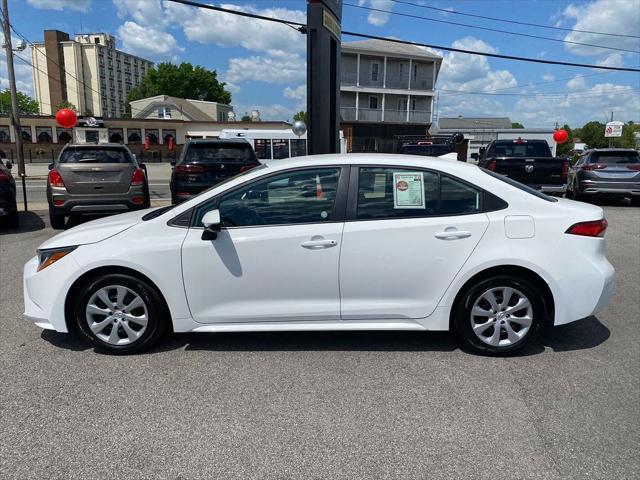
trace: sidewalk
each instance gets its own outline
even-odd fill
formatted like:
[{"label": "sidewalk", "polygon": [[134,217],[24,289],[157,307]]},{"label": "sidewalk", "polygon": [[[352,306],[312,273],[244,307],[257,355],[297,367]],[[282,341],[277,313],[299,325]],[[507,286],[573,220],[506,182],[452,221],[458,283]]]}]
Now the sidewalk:
[{"label": "sidewalk", "polygon": [[[171,172],[171,165],[168,163],[151,163],[146,165],[150,182],[167,182],[170,180]],[[47,178],[48,172],[48,164],[41,163],[27,164],[25,165],[26,179],[28,181],[43,180]],[[19,179],[17,172],[17,164],[11,170],[17,182]]]}]

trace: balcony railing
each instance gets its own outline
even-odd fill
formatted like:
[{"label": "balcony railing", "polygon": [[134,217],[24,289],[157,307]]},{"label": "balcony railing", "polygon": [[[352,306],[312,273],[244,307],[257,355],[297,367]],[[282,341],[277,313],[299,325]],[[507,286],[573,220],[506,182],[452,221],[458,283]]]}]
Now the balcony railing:
[{"label": "balcony railing", "polygon": [[430,122],[431,118],[430,111],[413,110],[409,112],[409,122],[414,123],[426,123]]},{"label": "balcony railing", "polygon": [[[399,76],[387,72],[387,76],[384,84],[384,88],[397,89],[409,89],[409,74]],[[361,72],[359,85],[363,87],[370,87],[383,88],[383,72],[380,70],[377,80],[372,80],[369,72]],[[433,90],[433,78],[415,78],[411,77],[411,90]],[[357,72],[351,71],[341,71],[341,85],[346,86],[354,86],[358,85],[358,77]]]},{"label": "balcony railing", "polygon": [[358,121],[378,122],[382,121],[382,110],[380,109],[360,108],[358,112]]},{"label": "balcony railing", "polygon": [[[421,110],[410,110],[407,117],[407,110],[386,109],[384,112],[384,122],[399,123],[406,123],[408,117],[408,122],[413,123],[426,123],[430,122],[431,111]],[[359,108],[357,114],[356,120],[356,107],[341,107],[340,111],[342,120],[347,121],[382,122],[382,109]]]},{"label": "balcony railing", "polygon": [[340,109],[341,117],[343,121],[355,121],[356,119],[356,108],[354,107],[341,107]]},{"label": "balcony railing", "polygon": [[357,85],[357,72],[343,71],[341,73],[341,84],[344,85],[353,86]]}]

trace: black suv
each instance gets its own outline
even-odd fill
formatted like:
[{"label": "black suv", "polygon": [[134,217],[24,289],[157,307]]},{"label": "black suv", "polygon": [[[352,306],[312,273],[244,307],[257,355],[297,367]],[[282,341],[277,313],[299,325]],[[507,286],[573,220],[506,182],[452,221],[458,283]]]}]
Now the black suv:
[{"label": "black suv", "polygon": [[173,168],[170,185],[172,203],[176,204],[189,199],[210,187],[240,173],[260,165],[254,151],[251,146],[245,139],[226,139],[224,140],[191,140],[185,145],[180,158]]}]

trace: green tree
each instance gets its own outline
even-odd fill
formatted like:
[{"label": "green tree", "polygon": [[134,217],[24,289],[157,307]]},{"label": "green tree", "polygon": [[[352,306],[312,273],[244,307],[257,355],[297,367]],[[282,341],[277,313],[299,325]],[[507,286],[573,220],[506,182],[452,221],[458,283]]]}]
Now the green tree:
[{"label": "green tree", "polygon": [[615,139],[618,146],[625,148],[636,148],[636,139],[635,134],[640,132],[640,124],[636,124],[632,121],[630,121],[623,126],[623,131],[622,135],[619,139]]},{"label": "green tree", "polygon": [[251,116],[249,116],[245,111],[245,113],[241,118],[241,122],[250,122],[252,121]]},{"label": "green tree", "polygon": [[131,115],[129,102],[158,95],[167,95],[182,98],[217,102],[224,104],[231,104],[231,93],[224,89],[226,84],[218,80],[216,71],[184,62],[179,65],[163,62],[149,70],[138,87],[132,89],[127,96],[127,115]]},{"label": "green tree", "polygon": [[580,130],[579,138],[591,148],[603,148],[608,146],[608,139],[604,137],[605,127],[603,123],[596,121],[591,121],[584,125]]},{"label": "green tree", "polygon": [[66,100],[59,103],[59,104],[55,106],[54,112],[59,110],[62,109],[69,109],[73,110],[77,112],[78,110],[76,106],[70,102]]},{"label": "green tree", "polygon": [[308,127],[309,123],[309,120],[308,113],[305,111],[299,111],[293,115],[293,121],[297,121],[300,120],[304,122]]},{"label": "green tree", "polygon": [[[19,90],[17,93],[18,107],[20,114],[27,115],[39,115],[39,107],[38,102]],[[6,89],[0,93],[0,114],[9,114],[11,111],[11,94],[9,89]]]},{"label": "green tree", "polygon": [[512,122],[511,128],[516,129],[521,129],[525,128],[524,125],[518,122]]}]

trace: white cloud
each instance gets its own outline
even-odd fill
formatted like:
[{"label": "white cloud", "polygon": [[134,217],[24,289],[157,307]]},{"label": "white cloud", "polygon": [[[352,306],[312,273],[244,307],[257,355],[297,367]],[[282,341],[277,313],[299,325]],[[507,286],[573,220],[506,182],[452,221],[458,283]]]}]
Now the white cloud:
[{"label": "white cloud", "polygon": [[551,82],[555,80],[555,76],[550,74],[544,74],[540,77],[546,82]]},{"label": "white cloud", "polygon": [[118,30],[118,37],[122,42],[123,46],[123,50],[136,55],[149,56],[158,60],[172,59],[176,53],[185,50],[178,46],[176,39],[170,33],[160,29],[156,29],[148,25],[144,26],[132,21],[126,21]]},{"label": "white cloud", "polygon": [[299,100],[306,100],[307,94],[307,86],[303,84],[293,88],[287,86],[283,92],[284,97]]},{"label": "white cloud", "polygon": [[[388,13],[377,11],[369,11],[367,18],[368,23],[375,26],[382,26],[386,24],[390,18],[390,14]],[[386,10],[391,11],[394,6],[394,2],[391,0],[365,0],[357,2],[362,6],[366,4],[370,7],[380,10]]]},{"label": "white cloud", "polygon": [[61,11],[66,8],[79,11],[85,11],[90,7],[91,0],[27,0],[27,3],[31,6],[38,9],[47,9]]},{"label": "white cloud", "polygon": [[229,67],[224,77],[225,81],[235,84],[248,81],[258,81],[279,84],[303,81],[306,77],[306,61],[299,55],[277,55],[273,56],[254,56],[243,58],[231,58],[229,61]]},{"label": "white cloud", "polygon": [[[577,6],[572,4],[566,7],[563,13],[568,20],[574,21],[573,30],[565,36],[564,40],[592,44],[638,51],[640,47],[640,40],[636,38],[608,36],[574,31],[579,30],[640,36],[640,6],[637,0],[620,0],[613,2],[605,0],[597,0],[593,2]],[[604,56],[610,54],[611,50],[579,45],[565,44],[565,48],[572,53],[583,56]]]},{"label": "white cloud", "polygon": [[242,104],[234,105],[234,110],[238,119],[246,113],[249,114],[253,110],[259,110],[261,120],[286,121],[291,119],[296,112],[293,108],[288,107],[277,103],[275,104]]},{"label": "white cloud", "polygon": [[575,77],[570,80],[566,83],[567,88],[573,92],[586,90],[587,86],[586,87],[586,82],[584,76],[576,75]]},{"label": "white cloud", "polygon": [[165,24],[170,20],[166,14],[161,0],[112,0],[117,9],[117,13],[118,17],[123,18],[131,17],[139,24],[160,26]]},{"label": "white cloud", "polygon": [[[31,51],[29,46],[24,51],[14,55],[14,68],[17,90],[21,91],[32,97],[35,97],[33,85],[33,70],[31,66],[18,59],[17,55],[31,62]],[[0,52],[0,89],[3,90],[9,87],[7,72],[6,54],[3,48]],[[12,43],[16,44],[17,39],[12,38]]]},{"label": "white cloud", "polygon": [[[264,52],[272,54],[299,53],[306,51],[306,37],[294,29],[285,25],[242,17],[234,15],[202,9],[195,9],[182,5],[170,3],[164,3],[167,12],[176,24],[180,26],[189,40],[205,44],[213,44],[227,48],[240,46],[255,52]],[[303,11],[284,8],[274,8],[260,9],[250,6],[227,5],[223,4],[223,7],[241,11],[256,13],[264,16],[282,18],[302,23],[306,23],[306,15]]]},{"label": "white cloud", "polygon": [[[608,55],[596,63],[600,66],[615,67],[623,67],[623,57],[622,52],[615,52]],[[640,9],[640,3],[639,6]]]}]

